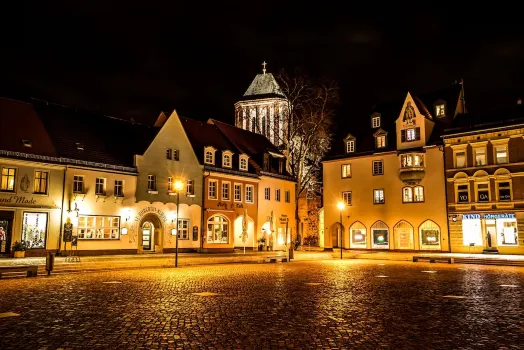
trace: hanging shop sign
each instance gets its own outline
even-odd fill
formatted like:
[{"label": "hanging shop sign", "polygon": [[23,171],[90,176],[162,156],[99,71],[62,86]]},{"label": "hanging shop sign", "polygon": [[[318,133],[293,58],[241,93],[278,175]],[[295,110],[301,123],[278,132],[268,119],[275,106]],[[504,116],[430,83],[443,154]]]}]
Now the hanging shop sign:
[{"label": "hanging shop sign", "polygon": [[514,219],[516,218],[515,213],[487,213],[485,214],[463,214],[462,217],[463,220],[477,220],[482,218],[485,219],[489,219],[493,220],[500,219]]},{"label": "hanging shop sign", "polygon": [[143,209],[139,212],[137,214],[135,218],[135,222],[139,223],[143,216],[144,216],[151,213],[157,214],[163,222],[167,222],[167,217],[165,213],[161,210],[155,207],[150,206]]}]

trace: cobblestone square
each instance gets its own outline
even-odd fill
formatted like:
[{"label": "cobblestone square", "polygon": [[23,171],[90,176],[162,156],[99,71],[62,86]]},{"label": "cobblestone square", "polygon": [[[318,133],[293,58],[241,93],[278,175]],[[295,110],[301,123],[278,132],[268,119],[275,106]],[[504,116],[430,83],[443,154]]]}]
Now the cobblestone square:
[{"label": "cobblestone square", "polygon": [[516,267],[490,267],[419,263],[342,260],[266,264],[240,264],[101,272],[0,280],[0,314],[9,315],[0,318],[0,349],[176,349],[378,349],[521,349],[524,342],[524,269]]}]

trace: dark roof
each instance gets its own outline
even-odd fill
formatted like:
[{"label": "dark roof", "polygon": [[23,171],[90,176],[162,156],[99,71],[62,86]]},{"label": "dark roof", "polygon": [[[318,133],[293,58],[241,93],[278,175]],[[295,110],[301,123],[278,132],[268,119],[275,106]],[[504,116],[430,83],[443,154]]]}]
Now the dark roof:
[{"label": "dark roof", "polygon": [[[31,103],[22,102],[4,98],[0,98],[0,129],[2,133],[0,137],[0,150],[25,153],[51,157],[57,157],[57,152],[49,135]],[[28,140],[32,147],[25,147],[22,140]]]},{"label": "dark roof", "polygon": [[481,130],[486,129],[501,128],[520,124],[524,124],[524,106],[519,104],[506,108],[482,113],[470,114],[472,113],[457,115],[453,121],[450,127],[445,130],[443,134],[447,135]]},{"label": "dark roof", "polygon": [[[245,152],[240,151],[229,139],[229,138],[218,129],[216,125],[183,117],[179,117],[189,140],[200,164],[204,165],[204,151],[205,147],[212,146],[218,151],[215,155],[215,163],[214,168],[228,172],[231,170],[239,170],[239,159],[238,155]],[[232,168],[223,168],[220,153],[229,150],[234,153],[232,161]],[[248,173],[256,174],[257,172],[253,165],[248,162]]]},{"label": "dark roof", "polygon": [[246,91],[243,95],[244,99],[249,98],[278,97],[285,98],[285,97],[279,85],[274,77],[271,73],[264,73],[262,74],[257,74],[256,76]]},{"label": "dark roof", "polygon": [[56,148],[58,156],[83,161],[130,167],[134,167],[134,156],[143,154],[161,128],[141,124],[133,123],[129,121],[92,113],[58,105],[43,103],[32,103],[40,117]]},{"label": "dark roof", "polygon": [[[326,158],[331,159],[350,157],[354,157],[381,152],[395,151],[397,142],[396,137],[396,126],[395,122],[399,118],[402,107],[405,101],[405,96],[403,99],[379,104],[373,107],[370,114],[366,117],[369,122],[345,133],[354,136],[356,140],[356,152],[348,154],[345,151],[343,142],[337,141],[336,146],[335,155]],[[458,84],[448,88],[421,95],[417,95],[411,94],[420,113],[435,123],[432,133],[427,144],[435,144],[441,142],[440,138],[444,129],[451,124],[459,98],[462,86]],[[375,139],[374,134],[380,129],[387,131],[387,147],[379,149],[375,149]],[[436,101],[444,101],[446,104],[446,118],[435,118],[431,112]],[[371,117],[374,113],[379,113],[381,118],[381,124],[379,128],[372,128]]]}]

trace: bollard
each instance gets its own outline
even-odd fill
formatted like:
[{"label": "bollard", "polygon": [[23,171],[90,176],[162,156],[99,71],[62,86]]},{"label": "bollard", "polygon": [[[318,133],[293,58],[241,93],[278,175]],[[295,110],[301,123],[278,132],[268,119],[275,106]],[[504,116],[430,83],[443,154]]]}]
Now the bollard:
[{"label": "bollard", "polygon": [[46,261],[46,266],[45,268],[48,273],[49,276],[54,268],[55,254],[56,253],[49,252],[47,252]]}]

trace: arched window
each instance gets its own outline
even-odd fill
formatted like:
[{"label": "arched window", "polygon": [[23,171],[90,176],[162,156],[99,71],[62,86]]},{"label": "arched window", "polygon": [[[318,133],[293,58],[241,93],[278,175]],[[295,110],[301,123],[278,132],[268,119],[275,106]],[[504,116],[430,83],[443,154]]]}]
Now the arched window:
[{"label": "arched window", "polygon": [[350,228],[350,247],[353,248],[366,248],[367,244],[367,235],[366,228],[362,223],[357,221],[358,222],[353,223]]},{"label": "arched window", "polygon": [[420,234],[420,250],[441,250],[441,245],[440,241],[441,235],[440,227],[432,220],[426,220],[421,224],[419,228]]},{"label": "arched window", "polygon": [[223,167],[231,168],[232,166],[232,153],[229,151],[224,151],[223,155],[222,164]]},{"label": "arched window", "polygon": [[229,224],[229,220],[225,216],[221,215],[216,215],[208,219],[207,224],[207,243],[223,244],[227,244],[229,241],[229,231],[230,229]]},{"label": "arched window", "polygon": [[377,221],[371,226],[372,242],[372,248],[385,249],[389,249],[389,229],[387,225],[382,221]]},{"label": "arched window", "polygon": [[240,159],[240,167],[239,165],[240,170],[244,170],[247,171],[248,169],[247,157],[243,156],[241,156]]},{"label": "arched window", "polygon": [[204,151],[205,156],[204,161],[205,164],[209,164],[214,165],[215,161],[214,156],[215,156],[215,152],[216,150],[212,147],[206,147]]},{"label": "arched window", "polygon": [[395,248],[398,249],[413,249],[414,247],[413,238],[414,232],[413,226],[408,222],[404,220],[399,222],[394,226]]}]

